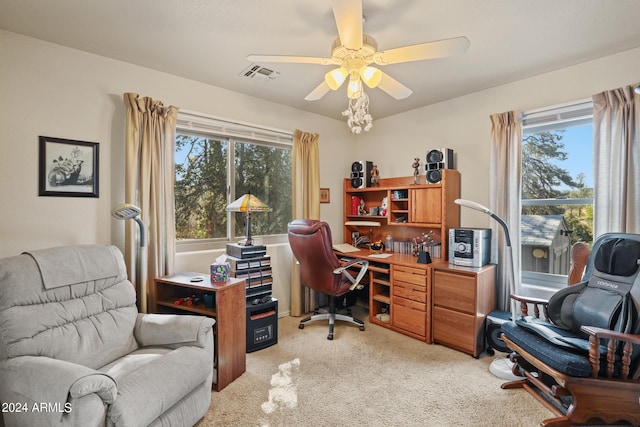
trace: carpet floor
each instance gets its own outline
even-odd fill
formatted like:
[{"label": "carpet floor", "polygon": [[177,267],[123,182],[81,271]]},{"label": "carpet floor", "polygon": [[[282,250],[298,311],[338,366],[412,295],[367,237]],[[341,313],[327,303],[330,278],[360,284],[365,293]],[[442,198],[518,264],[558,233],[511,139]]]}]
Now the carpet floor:
[{"label": "carpet floor", "polygon": [[[492,375],[488,370],[493,357],[484,356],[478,359],[441,345],[430,345],[367,322],[366,313],[354,311],[354,315],[365,321],[366,331],[358,331],[358,326],[337,322],[333,342],[326,339],[328,327],[326,322],[310,322],[301,330],[297,328],[300,318],[286,317],[279,319],[278,344],[247,355],[247,371],[220,392],[213,392],[210,410],[196,427],[225,426],[277,427],[284,426],[439,426],[478,426],[533,427],[554,415],[524,390],[503,390],[499,387],[504,381]],[[496,358],[505,356],[498,352]]]}]

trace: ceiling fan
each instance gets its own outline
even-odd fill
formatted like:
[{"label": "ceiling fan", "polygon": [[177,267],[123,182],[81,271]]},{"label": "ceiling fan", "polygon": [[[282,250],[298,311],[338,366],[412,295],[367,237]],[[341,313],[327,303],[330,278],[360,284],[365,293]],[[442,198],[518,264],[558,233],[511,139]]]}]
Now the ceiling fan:
[{"label": "ceiling fan", "polygon": [[349,78],[348,93],[349,99],[358,99],[363,91],[362,81],[370,88],[377,87],[396,99],[404,99],[412,94],[412,90],[370,64],[385,65],[444,57],[464,53],[471,44],[466,37],[458,37],[396,48],[384,51],[377,51],[377,43],[373,37],[363,33],[362,0],[333,0],[333,12],[339,35],[332,44],[330,58],[275,55],[249,55],[246,59],[256,62],[278,62],[336,65],[339,66],[326,73],[325,78],[305,99],[311,101],[320,99],[331,90],[336,90]]}]

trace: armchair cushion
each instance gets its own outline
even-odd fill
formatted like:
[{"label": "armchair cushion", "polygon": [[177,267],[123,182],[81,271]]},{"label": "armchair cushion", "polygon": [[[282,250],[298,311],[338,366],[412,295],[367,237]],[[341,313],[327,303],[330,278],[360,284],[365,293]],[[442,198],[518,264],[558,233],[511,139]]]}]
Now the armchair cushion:
[{"label": "armchair cushion", "polygon": [[110,407],[108,411],[108,417],[113,424],[119,426],[147,426],[167,410],[177,403],[200,385],[206,386],[210,390],[211,386],[207,382],[207,377],[201,373],[212,370],[212,359],[198,347],[184,346],[163,354],[159,357],[150,359],[133,371],[117,378],[118,384],[118,395],[116,400]]}]

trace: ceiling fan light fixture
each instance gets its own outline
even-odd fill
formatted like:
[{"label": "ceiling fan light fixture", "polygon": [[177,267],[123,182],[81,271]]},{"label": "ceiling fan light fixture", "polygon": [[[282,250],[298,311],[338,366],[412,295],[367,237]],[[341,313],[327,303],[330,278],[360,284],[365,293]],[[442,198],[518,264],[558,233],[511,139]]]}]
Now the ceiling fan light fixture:
[{"label": "ceiling fan light fixture", "polygon": [[348,85],[348,99],[356,99],[361,96],[363,91],[362,82],[358,74],[356,73],[352,73]]},{"label": "ceiling fan light fixture", "polygon": [[334,69],[325,74],[325,81],[331,90],[337,90],[345,81],[348,74],[347,70],[343,66],[338,68]]},{"label": "ceiling fan light fixture", "polygon": [[382,73],[379,69],[369,66],[365,66],[360,71],[360,75],[365,84],[370,88],[374,88],[377,87],[382,79]]}]

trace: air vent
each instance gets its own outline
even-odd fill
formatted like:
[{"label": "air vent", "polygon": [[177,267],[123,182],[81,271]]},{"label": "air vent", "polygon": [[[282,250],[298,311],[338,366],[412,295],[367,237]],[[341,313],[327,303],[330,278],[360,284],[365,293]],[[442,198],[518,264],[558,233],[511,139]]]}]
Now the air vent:
[{"label": "air vent", "polygon": [[253,63],[239,74],[239,75],[244,77],[250,79],[258,81],[270,81],[276,79],[280,74],[280,73],[272,69],[264,67],[258,64]]}]

